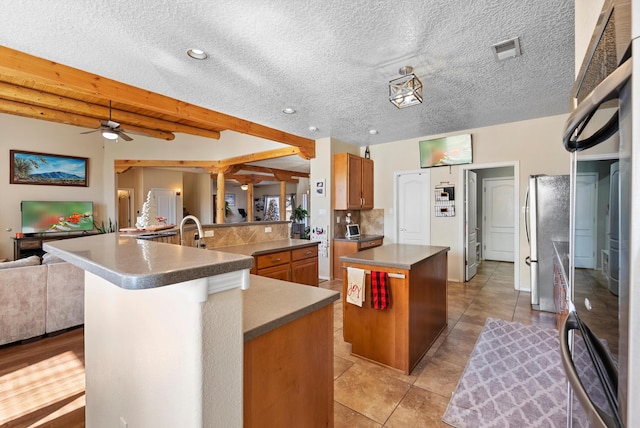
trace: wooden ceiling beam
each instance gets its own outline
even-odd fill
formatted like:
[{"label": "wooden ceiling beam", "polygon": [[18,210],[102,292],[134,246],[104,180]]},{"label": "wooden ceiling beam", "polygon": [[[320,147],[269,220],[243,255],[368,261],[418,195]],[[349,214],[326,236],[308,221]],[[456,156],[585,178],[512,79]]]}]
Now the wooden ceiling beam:
[{"label": "wooden ceiling beam", "polygon": [[117,109],[112,109],[108,107],[28,88],[0,81],[0,99],[4,99],[61,111],[67,113],[90,117],[102,120],[112,120],[121,124],[123,128],[135,128],[155,129],[165,132],[178,132],[215,139],[219,139],[220,135],[219,131],[199,128],[154,118]]},{"label": "wooden ceiling beam", "polygon": [[[56,110],[26,104],[2,99],[0,99],[0,112],[30,118],[66,124],[93,129],[99,129],[101,125],[100,120],[88,117],[63,112]],[[150,129],[136,127],[135,131],[157,138],[168,140],[172,140],[176,137],[171,133]]]},{"label": "wooden ceiling beam", "polygon": [[260,172],[272,174],[277,173],[287,174],[291,176],[309,178],[310,174],[305,172],[301,172],[289,170],[285,170],[267,167],[255,165],[243,164],[239,164],[240,170],[252,171],[255,172]]},{"label": "wooden ceiling beam", "polygon": [[114,160],[114,165],[116,168],[147,167],[162,167],[197,168],[206,169],[214,167],[217,163],[217,161],[200,161],[178,160]]},{"label": "wooden ceiling beam", "polygon": [[219,166],[233,165],[242,164],[264,160],[267,160],[282,157],[299,154],[300,150],[296,147],[288,147],[284,148],[255,153],[234,157],[219,161]]},{"label": "wooden ceiling beam", "polygon": [[[224,178],[234,180],[242,184],[257,184],[265,180],[270,180],[274,177],[264,175],[252,174],[236,174]],[[211,178],[215,179],[218,177],[213,177]]]},{"label": "wooden ceiling beam", "polygon": [[315,141],[207,109],[113,80],[8,48],[0,45],[0,74],[9,78],[53,86],[59,89],[85,94],[149,110],[158,113],[194,122],[202,123],[206,128],[227,129],[301,148],[301,155],[315,157]]}]

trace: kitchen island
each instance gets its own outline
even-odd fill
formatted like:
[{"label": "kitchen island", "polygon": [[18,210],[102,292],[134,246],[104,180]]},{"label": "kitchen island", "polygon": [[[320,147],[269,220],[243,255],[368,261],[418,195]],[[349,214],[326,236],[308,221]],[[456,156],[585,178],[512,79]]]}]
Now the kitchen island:
[{"label": "kitchen island", "polygon": [[46,244],[45,250],[85,269],[85,324],[86,426],[109,426],[200,427],[256,426],[268,427],[333,425],[333,303],[340,298],[337,292],[248,274],[254,260],[249,256],[134,239],[125,234],[107,234],[94,237]]},{"label": "kitchen island", "polygon": [[[422,358],[447,325],[447,253],[450,247],[392,244],[366,250],[339,258],[343,268],[353,267],[366,270],[364,300],[362,307],[347,302],[348,275],[343,276],[342,296],[343,308],[343,332],[345,341],[351,343],[353,354],[409,374]],[[371,275],[373,271],[386,272],[389,276],[387,284],[390,302],[389,309],[373,309],[371,303]]]},{"label": "kitchen island", "polygon": [[85,270],[85,325],[86,427],[136,426],[143,427],[221,427],[242,426],[243,368],[243,309],[242,289],[249,286],[249,271],[253,264],[251,257],[135,239],[114,233],[45,243],[45,250]]}]

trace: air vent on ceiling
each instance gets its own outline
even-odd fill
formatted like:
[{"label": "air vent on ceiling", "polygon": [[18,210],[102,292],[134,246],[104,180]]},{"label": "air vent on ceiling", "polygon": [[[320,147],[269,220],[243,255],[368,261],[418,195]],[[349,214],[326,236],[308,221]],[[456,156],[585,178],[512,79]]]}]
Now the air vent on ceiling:
[{"label": "air vent on ceiling", "polygon": [[520,43],[518,37],[498,43],[491,46],[492,51],[497,60],[500,61],[505,60],[509,58],[513,58],[521,55]]}]

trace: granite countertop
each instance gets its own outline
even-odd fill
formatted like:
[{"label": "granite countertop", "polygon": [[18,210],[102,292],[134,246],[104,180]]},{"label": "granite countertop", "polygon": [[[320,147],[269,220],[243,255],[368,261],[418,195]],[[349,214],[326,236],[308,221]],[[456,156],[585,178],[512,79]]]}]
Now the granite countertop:
[{"label": "granite countertop", "polygon": [[336,291],[305,285],[298,284],[250,274],[250,288],[243,291],[243,320],[244,342],[248,341],[328,305],[339,299],[340,293]]},{"label": "granite countertop", "polygon": [[283,239],[281,240],[253,243],[241,245],[214,248],[214,250],[229,253],[251,256],[256,256],[280,251],[319,245],[318,241],[305,240],[301,239]]},{"label": "granite countertop", "polygon": [[450,247],[423,245],[391,244],[364,250],[350,255],[340,257],[340,261],[343,262],[403,269],[410,270],[413,266],[431,257],[441,253],[449,251]]},{"label": "granite countertop", "polygon": [[129,289],[143,289],[160,287],[177,283],[251,268],[254,262],[253,258],[214,250],[208,250],[136,239],[116,233],[109,233],[75,239],[69,239],[44,243],[43,249],[48,252],[61,258],[122,288]]},{"label": "granite countertop", "polygon": [[357,242],[364,242],[371,241],[384,238],[384,235],[360,235],[359,237],[349,238],[344,237],[342,238],[333,238],[334,241]]}]

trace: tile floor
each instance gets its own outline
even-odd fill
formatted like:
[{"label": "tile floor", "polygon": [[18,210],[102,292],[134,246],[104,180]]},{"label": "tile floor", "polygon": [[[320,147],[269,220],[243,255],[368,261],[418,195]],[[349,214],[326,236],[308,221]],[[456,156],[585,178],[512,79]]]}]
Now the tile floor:
[{"label": "tile floor", "polygon": [[[368,362],[350,354],[350,344],[343,341],[342,322],[342,304],[340,300],[334,304],[334,370],[335,428],[386,427],[450,427],[440,421],[442,416],[487,318],[490,317],[530,324],[555,327],[555,315],[531,310],[530,293],[515,291],[513,285],[513,263],[483,261],[476,276],[468,283],[449,283],[448,298],[448,327],[409,376],[397,371]],[[321,287],[340,290],[342,281],[327,281],[320,284]]]}]

